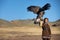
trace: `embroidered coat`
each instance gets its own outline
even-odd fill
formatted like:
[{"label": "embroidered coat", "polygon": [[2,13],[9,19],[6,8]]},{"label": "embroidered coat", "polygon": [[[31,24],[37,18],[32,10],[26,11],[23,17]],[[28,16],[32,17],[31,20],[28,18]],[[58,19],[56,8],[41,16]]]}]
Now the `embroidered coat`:
[{"label": "embroidered coat", "polygon": [[43,23],[42,28],[43,29],[42,32],[42,38],[50,38],[51,36],[51,32],[50,27],[48,23]]}]

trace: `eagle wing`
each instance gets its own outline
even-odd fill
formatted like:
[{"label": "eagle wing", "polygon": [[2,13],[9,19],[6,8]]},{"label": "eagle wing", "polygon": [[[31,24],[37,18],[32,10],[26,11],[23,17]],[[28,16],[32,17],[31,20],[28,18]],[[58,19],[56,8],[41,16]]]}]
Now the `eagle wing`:
[{"label": "eagle wing", "polygon": [[27,9],[27,10],[32,12],[36,14],[39,10],[41,8],[38,6],[29,6]]},{"label": "eagle wing", "polygon": [[51,5],[49,3],[45,4],[42,8],[42,12],[43,11],[50,9]]}]

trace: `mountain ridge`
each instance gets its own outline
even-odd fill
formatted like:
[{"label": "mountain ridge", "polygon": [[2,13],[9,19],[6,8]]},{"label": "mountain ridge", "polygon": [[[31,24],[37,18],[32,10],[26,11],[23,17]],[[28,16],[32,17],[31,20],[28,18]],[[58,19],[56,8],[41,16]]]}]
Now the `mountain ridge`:
[{"label": "mountain ridge", "polygon": [[[19,26],[19,27],[26,26],[31,26],[36,27],[34,26],[38,26],[40,25],[36,25],[32,22],[34,22],[33,19],[21,20],[13,20],[9,21],[2,19],[0,19],[0,27],[6,27],[10,26],[8,27]],[[54,22],[51,22],[51,24],[60,24],[60,19]]]}]

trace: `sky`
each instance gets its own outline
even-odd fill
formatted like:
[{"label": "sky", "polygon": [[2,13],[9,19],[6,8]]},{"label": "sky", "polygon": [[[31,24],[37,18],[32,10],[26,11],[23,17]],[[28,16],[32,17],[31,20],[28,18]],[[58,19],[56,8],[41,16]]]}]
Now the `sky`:
[{"label": "sky", "polygon": [[46,3],[50,3],[51,4],[51,8],[49,10],[45,11],[45,16],[44,14],[43,18],[47,18],[45,17],[49,18],[49,21],[55,21],[59,19],[60,19],[60,0],[0,0],[0,19],[10,20],[8,21],[12,20],[25,19],[31,19],[36,18],[36,14],[32,13],[34,12],[29,12],[27,11],[27,7],[33,5],[34,6],[38,6],[43,7]]}]

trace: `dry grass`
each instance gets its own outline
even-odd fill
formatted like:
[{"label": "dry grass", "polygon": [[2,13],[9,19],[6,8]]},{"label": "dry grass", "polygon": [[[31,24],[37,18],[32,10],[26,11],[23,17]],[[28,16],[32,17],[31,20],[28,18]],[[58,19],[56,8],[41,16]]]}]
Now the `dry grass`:
[{"label": "dry grass", "polygon": [[[42,32],[42,28],[40,27],[13,27],[3,28],[4,27],[0,28],[0,40],[37,40],[35,39],[40,40],[41,38]],[[55,34],[59,36],[56,36],[57,39],[58,38],[60,37],[60,27],[51,27],[52,34]],[[53,39],[55,36],[52,36],[52,39],[53,40]],[[35,35],[35,36],[34,37],[34,35]],[[58,35],[58,34],[59,34],[59,35]]]},{"label": "dry grass", "polygon": [[[42,28],[37,25],[35,25],[34,26],[33,21],[29,20],[19,20],[15,21],[17,20],[11,22],[5,21],[7,20],[1,20],[0,18],[0,40],[42,40],[41,36],[42,34]],[[59,27],[57,26],[58,27],[53,27],[51,26],[52,37],[51,40],[60,40],[60,25]],[[55,23],[50,23],[53,24]],[[60,23],[60,22],[59,21],[59,23]]]}]

